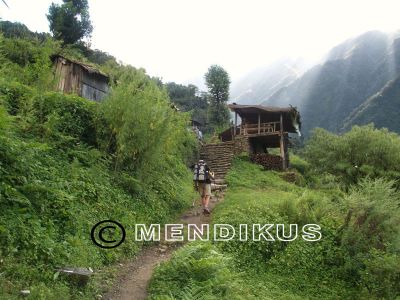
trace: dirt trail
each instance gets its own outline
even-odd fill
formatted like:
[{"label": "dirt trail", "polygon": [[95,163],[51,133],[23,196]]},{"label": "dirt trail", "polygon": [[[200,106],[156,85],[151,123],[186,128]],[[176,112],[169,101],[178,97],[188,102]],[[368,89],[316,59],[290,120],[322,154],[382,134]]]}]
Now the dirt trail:
[{"label": "dirt trail", "polygon": [[[178,243],[168,243],[162,240],[160,243],[144,248],[135,259],[124,264],[122,264],[117,281],[112,290],[107,293],[102,299],[111,300],[145,300],[147,297],[147,288],[155,267],[159,265],[160,263],[169,259],[174,251],[183,245]],[[183,215],[180,219],[180,223],[187,224],[208,224],[210,221],[210,216],[206,216],[202,214],[202,210],[198,200],[194,207]],[[210,209],[212,210],[217,203],[222,200],[223,194],[218,194],[210,199]]]}]

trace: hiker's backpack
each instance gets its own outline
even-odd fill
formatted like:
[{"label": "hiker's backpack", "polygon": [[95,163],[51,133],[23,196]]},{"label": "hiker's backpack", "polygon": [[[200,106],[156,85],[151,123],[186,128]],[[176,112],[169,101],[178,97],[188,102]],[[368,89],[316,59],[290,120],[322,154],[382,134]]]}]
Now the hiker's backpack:
[{"label": "hiker's backpack", "polygon": [[205,162],[200,162],[195,165],[194,170],[193,179],[194,181],[205,182],[209,177],[208,171],[206,171],[206,166],[207,166]]}]

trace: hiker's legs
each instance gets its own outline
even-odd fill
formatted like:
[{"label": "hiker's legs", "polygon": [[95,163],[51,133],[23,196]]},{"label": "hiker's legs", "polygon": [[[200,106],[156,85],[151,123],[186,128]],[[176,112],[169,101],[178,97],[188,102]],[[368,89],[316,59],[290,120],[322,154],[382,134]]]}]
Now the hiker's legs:
[{"label": "hiker's legs", "polygon": [[204,197],[203,208],[204,208],[208,209],[210,197],[211,196],[207,195]]},{"label": "hiker's legs", "polygon": [[201,196],[201,201],[202,207],[204,211],[209,212],[209,207],[208,209],[211,192],[211,184],[205,183],[199,183],[199,189],[198,189]]},{"label": "hiker's legs", "polygon": [[204,188],[204,203],[203,208],[205,212],[206,213],[210,213],[209,208],[209,202],[211,195],[211,184],[207,183]]},{"label": "hiker's legs", "polygon": [[199,182],[198,185],[198,190],[201,200],[201,205],[204,206],[204,199],[205,193],[204,195],[205,187],[204,189],[205,184],[201,182]]},{"label": "hiker's legs", "polygon": [[202,196],[202,200],[201,198],[202,203],[202,207],[205,208],[208,204],[206,198],[206,196]]}]

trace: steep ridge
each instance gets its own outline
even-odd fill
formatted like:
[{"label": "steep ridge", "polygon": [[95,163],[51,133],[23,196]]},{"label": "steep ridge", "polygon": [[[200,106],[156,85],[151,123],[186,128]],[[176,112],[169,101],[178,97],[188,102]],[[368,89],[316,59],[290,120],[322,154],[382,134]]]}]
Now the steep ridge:
[{"label": "steep ridge", "polygon": [[234,142],[223,142],[225,143],[211,144],[207,144],[203,145],[200,154],[201,159],[205,160],[208,165],[215,175],[216,182],[223,182],[225,176],[231,166],[232,159],[234,155]]},{"label": "steep ridge", "polygon": [[308,71],[301,77],[288,86],[281,89],[274,94],[262,104],[268,105],[285,106],[290,104],[296,106],[301,112],[303,123],[303,131],[307,136],[314,127],[321,127],[334,132],[339,132],[345,121],[353,111],[369,98],[377,93],[391,80],[397,77],[400,71],[399,59],[400,55],[400,40],[395,36],[376,31],[372,31],[345,42],[332,49],[323,65],[316,66]]},{"label": "steep ridge", "polygon": [[365,125],[370,123],[374,123],[376,127],[380,128],[384,127],[396,132],[400,132],[400,119],[398,115],[400,108],[400,76],[398,78],[387,83],[383,89],[371,97],[353,112],[345,122],[343,130],[345,131],[350,130],[352,125]]}]

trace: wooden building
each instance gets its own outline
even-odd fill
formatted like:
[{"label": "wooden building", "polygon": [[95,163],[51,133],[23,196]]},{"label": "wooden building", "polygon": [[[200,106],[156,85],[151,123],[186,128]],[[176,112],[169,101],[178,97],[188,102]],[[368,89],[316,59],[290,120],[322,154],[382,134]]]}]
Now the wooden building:
[{"label": "wooden building", "polygon": [[[280,155],[282,163],[282,169],[287,169],[289,161],[288,150],[289,133],[296,133],[300,135],[301,124],[299,112],[293,107],[287,107],[283,108],[258,105],[243,105],[231,104],[227,106],[235,113],[234,121],[234,125],[229,129],[220,134],[221,141],[236,141],[236,145],[246,145],[244,150],[250,151],[250,154],[266,153],[268,148],[280,148]],[[238,116],[242,120],[238,125]]]},{"label": "wooden building", "polygon": [[55,77],[57,81],[57,89],[65,93],[76,94],[89,100],[100,101],[107,95],[109,87],[109,77],[92,66],[57,55],[53,57],[53,61],[55,69]]}]

